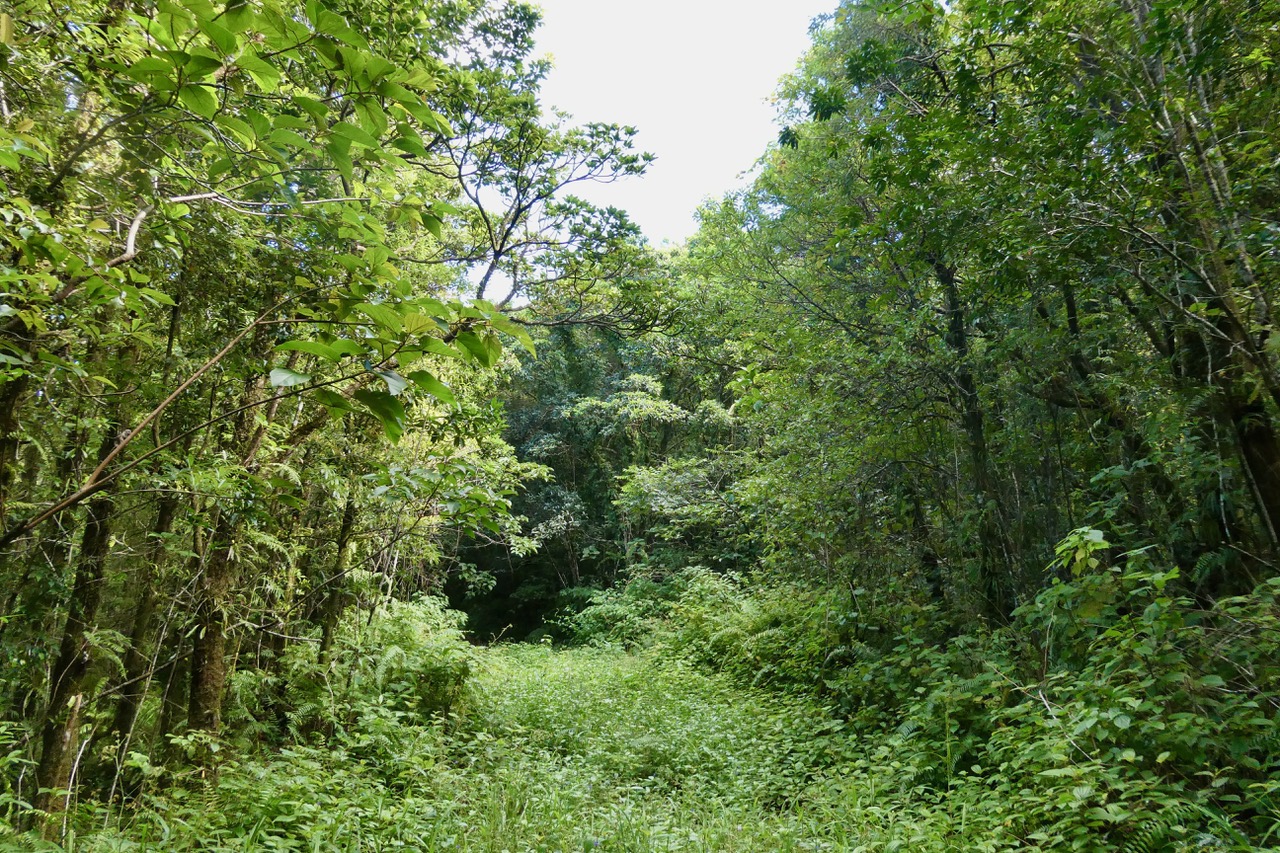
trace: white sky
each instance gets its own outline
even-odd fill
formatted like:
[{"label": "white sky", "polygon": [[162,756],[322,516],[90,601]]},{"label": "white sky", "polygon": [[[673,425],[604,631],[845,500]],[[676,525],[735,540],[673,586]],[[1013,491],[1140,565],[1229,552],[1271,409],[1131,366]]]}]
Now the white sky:
[{"label": "white sky", "polygon": [[837,0],[646,0],[538,0],[544,14],[535,55],[550,55],[556,64],[543,86],[542,104],[571,113],[576,122],[605,121],[638,127],[638,147],[658,156],[644,177],[601,186],[580,185],[572,191],[596,204],[625,208],[653,243],[685,240],[695,229],[694,213],[700,202],[733,189],[777,134],[771,97],[781,76],[793,70],[809,44],[808,25],[813,17],[834,10]]}]

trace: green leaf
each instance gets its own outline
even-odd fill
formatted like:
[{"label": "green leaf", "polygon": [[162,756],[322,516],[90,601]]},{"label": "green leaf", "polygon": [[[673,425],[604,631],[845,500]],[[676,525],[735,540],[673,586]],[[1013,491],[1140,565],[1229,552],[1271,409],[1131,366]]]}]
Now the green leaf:
[{"label": "green leaf", "polygon": [[312,120],[313,124],[317,124],[325,119],[329,111],[328,107],[324,102],[314,98],[298,96],[294,96],[290,101],[297,107],[307,113]]},{"label": "green leaf", "polygon": [[536,351],[534,343],[531,337],[525,329],[508,318],[496,312],[489,315],[489,320],[492,327],[514,338],[532,355],[536,357]]},{"label": "green leaf", "polygon": [[385,433],[392,442],[397,442],[403,434],[405,427],[405,412],[401,403],[394,397],[386,392],[362,389],[355,392],[353,397],[361,403],[381,421]]},{"label": "green leaf", "polygon": [[126,75],[141,82],[149,82],[154,76],[161,76],[168,77],[172,75],[175,69],[173,64],[168,59],[155,56],[147,56],[134,63],[125,71]]},{"label": "green leaf", "polygon": [[350,403],[344,396],[328,388],[316,389],[314,393],[317,400],[332,411],[354,411],[354,407]]},{"label": "green leaf", "polygon": [[200,20],[199,28],[218,48],[224,56],[229,56],[237,52],[239,45],[236,36],[220,24],[212,20]]},{"label": "green leaf", "polygon": [[369,50],[369,44],[359,33],[350,26],[346,20],[336,13],[329,10],[324,10],[319,13],[316,23],[318,31],[332,37],[360,50]]},{"label": "green leaf", "polygon": [[386,132],[389,124],[387,114],[375,98],[359,98],[355,104],[356,114],[360,121],[360,126],[375,139],[381,138]]},{"label": "green leaf", "polygon": [[311,375],[298,372],[288,368],[281,367],[277,367],[270,370],[269,380],[271,385],[277,387],[290,387],[309,383],[312,379]]},{"label": "green leaf", "polygon": [[276,351],[299,351],[320,357],[335,363],[339,362],[342,354],[335,347],[316,341],[288,341],[276,347]]},{"label": "green leaf", "polygon": [[335,124],[332,129],[334,133],[355,143],[375,150],[379,145],[377,139],[363,129],[347,122],[343,121]]},{"label": "green leaf", "polygon": [[246,122],[234,116],[223,114],[215,117],[215,124],[228,130],[241,140],[245,144],[251,146],[256,142],[256,136],[251,126]]},{"label": "green leaf", "polygon": [[246,54],[236,59],[236,65],[249,73],[259,88],[268,93],[274,92],[279,86],[281,79],[281,73],[276,67],[254,54]]},{"label": "green leaf", "polygon": [[420,297],[414,302],[417,308],[435,318],[448,319],[452,317],[452,313],[448,307],[441,301],[432,297]]},{"label": "green leaf", "polygon": [[277,127],[272,132],[267,140],[269,144],[279,147],[285,145],[305,151],[311,151],[314,145],[295,131]]},{"label": "green leaf", "polygon": [[405,104],[416,104],[422,102],[422,97],[400,85],[393,82],[384,80],[378,84],[377,89],[380,96]]},{"label": "green leaf", "polygon": [[235,0],[229,4],[222,19],[230,29],[237,32],[242,32],[251,28],[254,18],[254,9],[246,0]]},{"label": "green leaf", "polygon": [[421,342],[421,346],[424,351],[452,358],[459,359],[463,358],[462,353],[456,348],[451,346],[438,338],[424,338]]},{"label": "green leaf", "polygon": [[429,213],[422,213],[423,226],[438,239],[442,239],[443,229],[443,221],[434,215]]},{"label": "green leaf", "polygon": [[423,102],[400,101],[401,105],[412,115],[416,118],[424,129],[442,136],[452,136],[452,130],[444,116],[432,110]]},{"label": "green leaf", "polygon": [[314,122],[306,118],[285,114],[279,114],[274,117],[273,122],[274,127],[279,128],[288,128],[303,131],[310,131],[314,126]]},{"label": "green leaf", "polygon": [[393,370],[385,368],[374,368],[370,371],[382,378],[387,385],[389,393],[393,396],[398,396],[409,386],[409,381]]},{"label": "green leaf", "polygon": [[215,71],[224,66],[224,61],[205,48],[196,48],[189,59],[182,68],[188,81],[193,81],[206,79]]},{"label": "green leaf", "polygon": [[429,156],[427,151],[420,139],[412,136],[403,136],[395,138],[391,143],[392,146],[404,152],[421,158],[425,158]]},{"label": "green leaf", "polygon": [[356,310],[363,314],[380,327],[399,333],[403,327],[403,317],[393,308],[384,304],[361,303],[354,306]]},{"label": "green leaf", "polygon": [[212,119],[218,110],[218,100],[208,87],[200,85],[184,85],[179,89],[178,98],[188,109],[206,119]]},{"label": "green leaf", "polygon": [[422,370],[411,372],[408,377],[413,383],[426,392],[447,405],[457,405],[456,397],[448,387],[429,372]]},{"label": "green leaf", "polygon": [[430,330],[434,330],[438,328],[434,318],[417,312],[406,315],[403,319],[403,330],[405,334],[412,335],[417,335]]},{"label": "green leaf", "polygon": [[345,339],[337,339],[328,344],[335,352],[355,357],[359,357],[367,354],[366,348],[353,341]]},{"label": "green leaf", "polygon": [[349,184],[354,178],[354,166],[351,158],[344,149],[332,142],[330,142],[325,148],[339,173]]},{"label": "green leaf", "polygon": [[486,345],[484,340],[474,332],[466,331],[458,334],[455,341],[479,363],[486,367],[492,366],[492,358],[490,350]]}]

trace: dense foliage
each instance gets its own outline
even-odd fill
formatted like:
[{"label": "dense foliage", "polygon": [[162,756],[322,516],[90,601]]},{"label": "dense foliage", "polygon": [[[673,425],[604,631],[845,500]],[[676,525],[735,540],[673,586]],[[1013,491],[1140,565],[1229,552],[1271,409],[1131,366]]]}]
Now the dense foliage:
[{"label": "dense foliage", "polygon": [[[177,849],[565,849],[1262,850],[1280,845],[1280,571],[1280,368],[1273,333],[1280,240],[1280,112],[1276,108],[1280,7],[1274,0],[845,1],[813,26],[813,47],[780,88],[782,128],[747,187],[707,207],[688,245],[656,253],[623,214],[573,197],[574,183],[640,175],[649,161],[623,126],[573,123],[539,105],[535,10],[518,3],[443,0],[418,6],[283,0],[74,0],[0,12],[0,597],[0,807],[21,842]],[[578,648],[473,649],[453,607],[467,612],[470,639],[529,639]]]},{"label": "dense foliage", "polygon": [[504,279],[506,300],[534,296],[598,316],[625,302],[594,286],[604,256],[641,270],[649,256],[623,214],[591,208],[567,194],[575,182],[641,173],[648,159],[630,149],[631,129],[602,125],[574,128],[543,114],[535,95],[545,64],[529,60],[537,14],[518,3],[448,2],[393,8],[381,3],[159,2],[20,3],[0,16],[0,462],[0,716],[18,759],[6,784],[11,820],[55,838],[65,828],[57,813],[90,792],[112,798],[135,789],[129,767],[187,761],[213,772],[227,727],[273,744],[315,729],[316,690],[334,700],[337,657],[366,652],[343,636],[344,615],[355,605],[366,613],[438,588],[451,563],[451,542],[466,534],[523,546],[509,497],[541,469],[519,462],[500,436],[501,416],[491,402],[495,366],[519,361],[502,340],[533,354],[531,337],[484,298]]}]

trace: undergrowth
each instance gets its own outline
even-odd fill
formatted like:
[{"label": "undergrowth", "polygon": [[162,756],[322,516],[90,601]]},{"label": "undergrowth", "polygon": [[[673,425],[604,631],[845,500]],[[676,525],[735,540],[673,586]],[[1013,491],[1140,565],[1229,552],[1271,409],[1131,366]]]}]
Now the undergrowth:
[{"label": "undergrowth", "polygon": [[[1100,566],[1083,538],[1083,551],[1068,542],[1059,568],[1067,576],[1017,612],[1012,625],[995,631],[974,625],[961,634],[905,595],[874,597],[859,589],[849,597],[693,570],[600,593],[589,607],[561,619],[572,640],[589,645],[629,644],[661,659],[676,659],[726,675],[741,686],[760,686],[823,703],[847,725],[841,752],[804,794],[803,809],[833,822],[853,821],[871,849],[1156,851],[1274,849],[1280,842],[1280,655],[1280,580],[1263,584],[1249,595],[1220,600],[1207,610],[1177,591],[1177,571],[1160,571],[1135,553],[1116,566]],[[647,636],[635,633],[638,621],[650,626]]]},{"label": "undergrowth", "polygon": [[[285,682],[247,671],[238,675],[220,764],[199,774],[174,772],[144,743],[130,760],[143,781],[114,800],[78,803],[65,817],[67,850],[492,851],[935,851],[1074,850],[1134,852],[1278,849],[1280,819],[1280,580],[1205,608],[1178,593],[1177,572],[1157,570],[1138,555],[1115,566],[1100,565],[1086,557],[1058,565],[1063,577],[1002,629],[956,631],[906,596],[875,596],[860,590],[850,597],[694,569],[605,591],[559,626],[579,647],[513,646],[476,649],[465,643],[454,616],[433,600],[393,605],[351,619],[327,656],[313,651],[280,661]],[[56,849],[13,831],[0,835],[0,850]],[[8,816],[24,808],[11,785],[0,789]]]}]

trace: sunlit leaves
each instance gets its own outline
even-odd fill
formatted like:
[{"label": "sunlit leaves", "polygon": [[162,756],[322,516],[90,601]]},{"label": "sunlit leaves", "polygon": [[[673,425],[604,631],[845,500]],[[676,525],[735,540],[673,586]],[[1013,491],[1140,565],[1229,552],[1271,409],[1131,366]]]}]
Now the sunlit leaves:
[{"label": "sunlit leaves", "polygon": [[443,383],[430,373],[424,370],[418,370],[408,374],[408,379],[412,381],[415,385],[441,402],[451,406],[457,405],[457,399],[453,392]]}]

